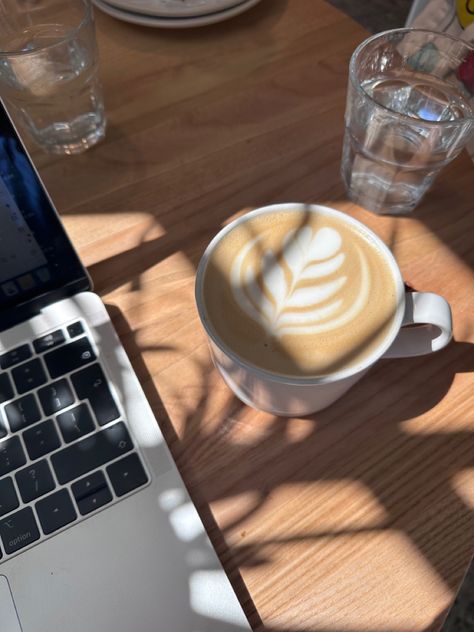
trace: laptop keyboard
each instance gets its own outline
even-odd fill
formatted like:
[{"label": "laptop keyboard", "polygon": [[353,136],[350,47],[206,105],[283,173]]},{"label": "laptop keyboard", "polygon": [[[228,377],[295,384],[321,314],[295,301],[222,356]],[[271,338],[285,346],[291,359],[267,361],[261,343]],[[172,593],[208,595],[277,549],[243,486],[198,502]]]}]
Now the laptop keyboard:
[{"label": "laptop keyboard", "polygon": [[96,352],[82,322],[78,321],[0,355],[0,560],[4,560],[33,544],[62,530],[144,486],[149,480],[117,404]]}]

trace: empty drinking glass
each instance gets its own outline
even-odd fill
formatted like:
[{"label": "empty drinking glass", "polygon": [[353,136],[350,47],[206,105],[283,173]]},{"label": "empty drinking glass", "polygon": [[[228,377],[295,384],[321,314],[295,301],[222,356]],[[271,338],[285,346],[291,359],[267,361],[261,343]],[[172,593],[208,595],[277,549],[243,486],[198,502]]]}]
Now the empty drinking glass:
[{"label": "empty drinking glass", "polygon": [[399,29],[375,35],[364,42],[353,53],[350,64],[342,166],[342,175],[350,199],[368,209],[381,214],[403,214],[413,210],[443,167],[459,154],[474,133],[474,113],[472,96],[474,92],[474,47],[468,43],[446,35],[425,30],[409,29]]},{"label": "empty drinking glass", "polygon": [[98,59],[92,8],[90,0],[0,0],[0,93],[7,106],[16,112],[34,139],[47,151],[70,154],[82,152],[105,136],[105,119],[101,87],[98,75]]}]

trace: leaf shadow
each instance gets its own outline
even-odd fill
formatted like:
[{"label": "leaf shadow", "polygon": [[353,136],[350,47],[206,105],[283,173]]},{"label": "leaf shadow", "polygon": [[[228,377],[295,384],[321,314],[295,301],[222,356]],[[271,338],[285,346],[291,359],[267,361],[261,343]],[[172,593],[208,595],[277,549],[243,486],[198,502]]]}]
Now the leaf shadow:
[{"label": "leaf shadow", "polygon": [[[265,552],[267,545],[283,546],[295,538],[264,538],[256,542],[227,544],[226,538],[264,507],[272,492],[280,486],[303,482],[353,480],[365,485],[382,505],[387,517],[375,530],[394,529],[406,534],[440,577],[455,591],[460,580],[459,571],[472,544],[465,536],[474,532],[474,514],[457,495],[450,484],[457,471],[474,466],[474,434],[457,430],[448,434],[410,434],[403,424],[436,407],[446,394],[456,373],[473,371],[473,344],[455,342],[433,357],[381,363],[361,381],[361,389],[354,389],[328,410],[305,418],[310,428],[303,441],[295,444],[287,441],[288,418],[273,418],[269,431],[255,443],[240,445],[231,440],[233,432],[247,426],[246,407],[233,397],[229,397],[225,406],[213,421],[214,432],[205,431],[212,412],[210,401],[214,386],[211,364],[200,365],[201,389],[199,403],[185,414],[182,434],[179,436],[163,405],[141,355],[141,350],[134,340],[133,333],[130,329],[123,342],[136,371],[142,378],[142,384],[181,472],[254,629],[269,632],[279,632],[277,628],[263,624],[241,577],[235,580],[238,567],[244,570],[271,563]],[[252,507],[219,529],[211,509],[212,503],[251,491],[256,499]],[[358,535],[358,529],[340,530],[332,529],[294,537],[298,540],[334,538]],[[123,334],[129,325],[117,307],[107,306],[115,324]],[[382,390],[386,378],[394,373],[410,376],[410,380],[388,380],[394,385],[387,393]],[[443,376],[432,389],[426,389],[426,379],[430,374]],[[368,392],[378,393],[370,410],[363,405]],[[438,629],[438,619],[423,632],[433,632]],[[274,463],[282,463],[285,458],[286,467],[274,467]],[[354,632],[364,631],[354,621]],[[327,632],[317,627],[306,632]],[[424,470],[424,463],[430,463],[429,471]],[[335,444],[339,445],[337,453],[331,448]],[[420,388],[420,397],[412,396]]]}]

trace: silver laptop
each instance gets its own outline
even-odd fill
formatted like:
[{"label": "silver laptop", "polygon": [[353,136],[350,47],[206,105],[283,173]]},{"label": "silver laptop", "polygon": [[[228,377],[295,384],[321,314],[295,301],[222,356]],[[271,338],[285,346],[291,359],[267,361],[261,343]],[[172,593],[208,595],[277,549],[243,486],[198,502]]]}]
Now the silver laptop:
[{"label": "silver laptop", "polygon": [[4,108],[0,102],[0,632],[237,632],[251,630],[234,592],[222,568],[165,443],[157,423],[99,297],[91,292],[91,283],[74,250]]}]

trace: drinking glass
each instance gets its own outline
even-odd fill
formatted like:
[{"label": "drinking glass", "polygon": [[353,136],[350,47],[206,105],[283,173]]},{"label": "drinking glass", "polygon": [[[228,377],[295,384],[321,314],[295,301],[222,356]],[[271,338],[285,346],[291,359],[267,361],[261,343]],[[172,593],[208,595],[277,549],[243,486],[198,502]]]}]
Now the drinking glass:
[{"label": "drinking glass", "polygon": [[474,133],[474,113],[472,96],[474,92],[474,47],[468,43],[446,35],[426,30],[410,29],[398,29],[378,34],[364,41],[353,53],[350,63],[343,152],[341,173],[350,199],[371,211],[381,214],[405,214],[413,210],[442,168],[457,156]]},{"label": "drinking glass", "polygon": [[35,141],[46,150],[55,153],[75,154],[86,150],[104,137],[106,125],[100,80],[98,74],[98,58],[92,7],[89,0],[0,0],[0,94],[8,107],[15,111]]}]

